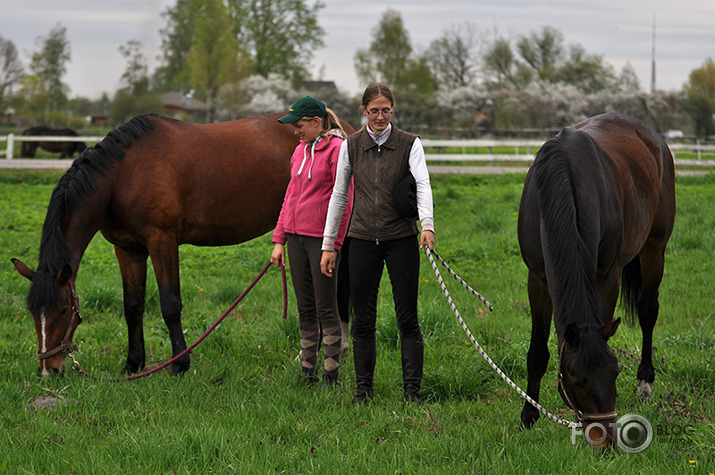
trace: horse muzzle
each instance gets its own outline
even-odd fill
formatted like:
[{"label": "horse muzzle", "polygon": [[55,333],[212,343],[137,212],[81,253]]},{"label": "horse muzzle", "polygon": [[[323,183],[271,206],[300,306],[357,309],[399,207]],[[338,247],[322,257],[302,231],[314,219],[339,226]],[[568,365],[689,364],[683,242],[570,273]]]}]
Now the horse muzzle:
[{"label": "horse muzzle", "polygon": [[[72,316],[64,335],[59,345],[50,350],[43,352],[38,352],[37,355],[40,362],[40,370],[43,376],[47,376],[52,372],[57,372],[62,373],[64,369],[64,356],[74,350],[73,339],[74,334],[82,319],[76,304],[73,304],[72,312]],[[61,360],[56,364],[52,364],[51,360]],[[62,353],[62,358],[53,358]],[[76,299],[76,294],[72,297]]]},{"label": "horse muzzle", "polygon": [[616,443],[617,433],[617,426],[616,422],[617,412],[613,411],[606,413],[578,413],[579,419],[582,425],[583,432],[586,439],[594,449],[609,449]]}]

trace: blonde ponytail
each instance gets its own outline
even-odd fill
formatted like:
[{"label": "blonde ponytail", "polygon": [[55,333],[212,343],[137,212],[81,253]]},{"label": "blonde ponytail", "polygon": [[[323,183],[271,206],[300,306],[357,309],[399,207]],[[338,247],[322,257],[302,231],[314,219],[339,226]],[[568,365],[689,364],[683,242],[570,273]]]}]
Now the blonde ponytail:
[{"label": "blonde ponytail", "polygon": [[340,121],[335,112],[330,109],[326,107],[326,115],[323,121],[323,129],[320,134],[322,136],[326,136],[331,130],[338,129],[343,135],[346,139],[347,134],[341,125]]}]

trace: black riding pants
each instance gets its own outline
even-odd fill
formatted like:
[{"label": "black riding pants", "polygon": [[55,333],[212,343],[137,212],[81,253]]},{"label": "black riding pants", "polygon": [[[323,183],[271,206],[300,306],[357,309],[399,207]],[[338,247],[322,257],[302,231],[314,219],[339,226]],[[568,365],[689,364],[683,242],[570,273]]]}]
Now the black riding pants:
[{"label": "black riding pants", "polygon": [[415,235],[404,238],[378,242],[352,238],[349,259],[350,287],[354,310],[353,336],[357,338],[370,338],[375,336],[377,311],[377,297],[384,266],[386,265],[391,283],[398,328],[402,337],[415,337],[420,335],[417,311],[419,267],[420,262],[418,241]]}]

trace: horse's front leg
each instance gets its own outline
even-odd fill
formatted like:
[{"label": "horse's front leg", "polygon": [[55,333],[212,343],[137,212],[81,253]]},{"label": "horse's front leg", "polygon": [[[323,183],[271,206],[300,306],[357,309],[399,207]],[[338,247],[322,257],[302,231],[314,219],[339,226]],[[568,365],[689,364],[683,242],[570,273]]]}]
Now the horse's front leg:
[{"label": "horse's front leg", "polygon": [[[528,278],[528,290],[532,320],[532,328],[530,346],[527,355],[527,368],[528,374],[527,395],[537,402],[539,401],[540,385],[547,368],[550,355],[548,348],[548,340],[551,326],[552,310],[552,302],[547,288],[530,270]],[[539,411],[527,401],[521,413],[521,425],[529,430],[539,418]]]},{"label": "horse's front leg", "polygon": [[147,251],[131,252],[115,246],[115,251],[122,275],[124,312],[128,330],[128,348],[126,364],[123,369],[124,373],[134,374],[145,366],[145,345],[143,331],[143,318],[145,310],[145,292],[147,268],[146,260],[148,255]]},{"label": "horse's front leg", "polygon": [[[162,238],[159,243],[155,240],[149,248],[151,258],[157,281],[162,315],[169,332],[172,349],[172,357],[176,356],[186,349],[186,344],[181,323],[182,302],[180,292],[178,243],[168,238]],[[188,370],[190,363],[190,355],[186,354],[171,365],[171,373],[176,374],[181,374]]]}]

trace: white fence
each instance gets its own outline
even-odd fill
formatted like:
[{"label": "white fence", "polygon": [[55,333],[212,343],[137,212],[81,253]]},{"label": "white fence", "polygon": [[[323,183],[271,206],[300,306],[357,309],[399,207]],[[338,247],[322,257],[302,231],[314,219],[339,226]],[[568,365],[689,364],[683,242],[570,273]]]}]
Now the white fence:
[{"label": "white fence", "polygon": [[[541,140],[512,139],[496,140],[432,140],[426,139],[421,142],[428,151],[427,158],[429,162],[477,162],[491,165],[495,163],[516,163],[526,166],[530,165],[536,153],[543,144]],[[700,159],[703,153],[711,154],[715,153],[715,145],[698,144],[674,144],[668,145],[675,155],[679,151],[696,154],[697,158],[692,159],[676,158],[674,164],[684,166],[715,167],[715,159]],[[14,142],[19,141],[69,142],[76,141],[95,143],[100,141],[105,137],[99,136],[57,137],[41,136],[17,136],[13,134],[5,136],[0,136],[0,142],[6,141],[7,145],[4,154],[6,159],[13,159]],[[493,153],[493,149],[501,149],[514,147],[514,153]],[[467,149],[480,149],[487,153],[467,153]],[[461,153],[444,153],[448,149],[461,149]],[[431,153],[432,149],[436,149],[436,153]]]},{"label": "white fence", "polygon": [[[529,166],[537,152],[544,142],[537,140],[514,139],[496,140],[430,140],[426,139],[421,141],[425,149],[436,149],[436,153],[427,153],[427,159],[431,162],[484,162],[491,165],[495,162],[514,162]],[[495,154],[492,149],[496,148],[500,149],[514,147],[514,154]],[[448,148],[461,149],[461,153],[443,153]],[[481,149],[487,153],[467,153],[467,149]],[[525,148],[526,154],[521,150]]]},{"label": "white fence", "polygon": [[[495,162],[504,163],[520,163],[526,166],[530,165],[536,153],[545,141],[515,139],[509,140],[430,140],[426,139],[421,141],[425,149],[437,149],[437,153],[427,153],[428,162],[479,162],[491,165]],[[691,159],[678,158],[674,160],[676,165],[715,167],[715,159],[701,159],[702,154],[715,154],[715,145],[698,144],[672,144],[668,146],[675,156],[678,151],[696,154],[697,158]],[[494,154],[492,149],[501,148],[514,147],[514,154]],[[465,153],[468,148],[472,148],[486,150],[486,153]],[[463,153],[443,153],[448,148],[461,148]]]}]

